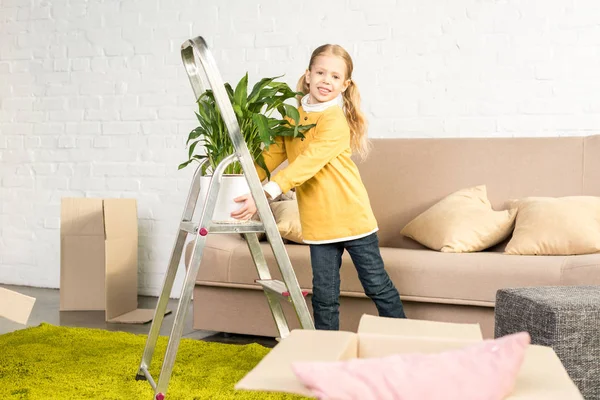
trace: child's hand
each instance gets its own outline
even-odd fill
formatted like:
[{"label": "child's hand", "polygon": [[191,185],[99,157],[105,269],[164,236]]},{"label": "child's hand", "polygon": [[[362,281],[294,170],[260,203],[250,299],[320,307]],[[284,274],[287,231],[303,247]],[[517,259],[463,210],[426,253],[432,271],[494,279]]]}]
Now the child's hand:
[{"label": "child's hand", "polygon": [[240,203],[245,202],[245,205],[238,210],[231,213],[231,217],[236,219],[243,220],[249,220],[255,214],[257,210],[254,199],[250,193],[234,198],[234,202]]}]

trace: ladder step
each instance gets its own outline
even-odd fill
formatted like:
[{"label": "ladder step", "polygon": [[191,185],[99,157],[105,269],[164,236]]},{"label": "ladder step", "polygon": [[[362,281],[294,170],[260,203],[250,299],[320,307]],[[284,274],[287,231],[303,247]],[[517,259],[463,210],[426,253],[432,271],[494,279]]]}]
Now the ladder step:
[{"label": "ladder step", "polygon": [[[291,301],[290,295],[288,290],[286,286],[282,281],[269,279],[267,280],[255,280],[255,282],[259,284],[266,290],[270,292],[278,294],[283,297]],[[302,295],[307,297],[308,291],[302,289]]]},{"label": "ladder step", "polygon": [[264,226],[261,222],[255,221],[238,222],[218,221],[213,221],[209,223],[207,227],[199,229],[198,225],[189,221],[182,221],[180,225],[180,229],[191,234],[197,234],[200,230],[200,234],[217,233],[256,233],[265,232]]}]

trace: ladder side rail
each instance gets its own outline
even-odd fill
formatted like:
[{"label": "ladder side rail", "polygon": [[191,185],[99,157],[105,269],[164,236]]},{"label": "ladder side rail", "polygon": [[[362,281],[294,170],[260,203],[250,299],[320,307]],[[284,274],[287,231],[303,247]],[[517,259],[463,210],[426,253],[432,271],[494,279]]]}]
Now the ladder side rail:
[{"label": "ladder side rail", "polygon": [[186,40],[181,47],[181,54],[182,60],[195,96],[195,101],[197,102],[201,95],[205,92],[207,85],[204,81],[196,62],[196,54],[194,50],[194,44],[193,40]]},{"label": "ladder side rail", "polygon": [[227,128],[240,162],[264,226],[265,231],[284,281],[288,289],[297,315],[303,328],[308,329],[314,329],[314,325],[304,298],[281,237],[278,231],[274,217],[271,211],[253,162],[251,155],[241,134],[237,120],[218,70],[215,61],[207,47],[206,43],[202,37],[197,37],[192,40],[194,50],[198,52],[198,58],[202,64]]},{"label": "ladder side rail", "polygon": [[[171,255],[168,268],[163,281],[162,290],[155,311],[150,331],[147,339],[138,374],[138,379],[143,377],[143,369],[149,369],[152,359],[159,334],[164,318],[170,295],[176,275],[187,236],[187,232],[181,231],[178,224],[178,231]],[[182,220],[188,220],[192,218],[199,195],[201,171],[206,160],[202,160],[194,173],[192,186],[190,187],[182,216]]]},{"label": "ladder side rail", "polygon": [[[207,236],[206,233],[196,235],[190,262],[184,281],[180,298],[165,355],[156,390],[159,393],[165,393],[168,386],[176,356],[177,351],[182,335],[184,324],[196,279],[200,265]],[[200,226],[204,225],[206,221],[211,221],[213,216],[216,203],[221,184],[221,179],[226,167],[235,160],[236,155],[230,155],[221,161],[215,169],[214,173],[209,185],[207,199],[200,218]]]},{"label": "ladder side rail", "polygon": [[[248,247],[251,254],[259,276],[259,279],[264,280],[271,280],[271,275],[267,263],[256,233],[249,233],[244,235]],[[289,328],[279,297],[273,293],[263,289],[264,293],[270,306],[270,310],[281,338],[282,340],[290,334]]]}]

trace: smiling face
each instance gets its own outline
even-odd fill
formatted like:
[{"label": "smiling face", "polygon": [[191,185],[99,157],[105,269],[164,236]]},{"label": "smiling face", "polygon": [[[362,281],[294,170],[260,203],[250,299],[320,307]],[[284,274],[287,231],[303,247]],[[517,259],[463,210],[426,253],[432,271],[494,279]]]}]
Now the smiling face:
[{"label": "smiling face", "polygon": [[305,75],[305,79],[309,87],[309,103],[314,104],[326,102],[334,99],[348,87],[350,81],[346,75],[347,67],[343,58],[332,54],[324,54],[315,57],[310,68]]}]

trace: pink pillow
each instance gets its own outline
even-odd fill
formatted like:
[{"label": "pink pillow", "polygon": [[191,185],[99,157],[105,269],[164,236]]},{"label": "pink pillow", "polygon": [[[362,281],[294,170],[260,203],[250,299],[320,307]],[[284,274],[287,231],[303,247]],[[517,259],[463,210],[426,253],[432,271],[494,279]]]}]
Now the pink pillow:
[{"label": "pink pillow", "polygon": [[408,400],[502,400],[512,391],[530,339],[529,333],[523,332],[492,340],[488,340],[460,349],[434,354],[397,354],[380,358],[362,359],[354,359],[336,362],[297,362],[292,364],[292,369],[301,382],[310,389],[320,399],[344,399],[377,400],[381,399]]}]

